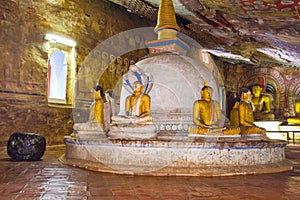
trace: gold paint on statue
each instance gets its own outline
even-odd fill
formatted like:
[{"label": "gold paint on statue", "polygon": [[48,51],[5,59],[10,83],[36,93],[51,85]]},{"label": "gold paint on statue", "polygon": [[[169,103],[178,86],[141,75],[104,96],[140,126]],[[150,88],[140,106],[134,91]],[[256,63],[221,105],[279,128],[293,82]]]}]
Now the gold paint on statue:
[{"label": "gold paint on statue", "polygon": [[249,89],[245,88],[242,88],[240,94],[240,101],[235,103],[230,115],[231,117],[231,125],[235,126],[239,126],[241,130],[241,134],[265,134],[266,130],[263,128],[256,126],[254,123],[253,109],[251,103],[251,99],[252,95]]},{"label": "gold paint on statue", "polygon": [[198,134],[215,133],[224,134],[226,135],[237,134],[241,133],[238,127],[226,127],[228,128],[223,127],[222,116],[220,106],[218,102],[213,100],[212,99],[212,88],[205,83],[203,88],[201,90],[201,97],[203,98],[194,102],[193,111],[193,123],[198,126],[193,126],[189,128],[188,132],[194,134]]},{"label": "gold paint on statue", "polygon": [[294,117],[288,118],[287,121],[288,123],[293,124],[300,124],[300,102],[296,102],[295,105],[295,110],[296,116]]},{"label": "gold paint on statue", "polygon": [[149,95],[143,93],[144,87],[142,83],[137,81],[133,83],[134,89],[134,93],[126,98],[125,110],[127,115],[130,116],[135,116],[141,118],[145,117],[150,115],[150,102],[151,100]]},{"label": "gold paint on statue", "polygon": [[122,123],[139,124],[143,124],[148,122],[152,122],[152,119],[150,115],[150,109],[151,99],[149,95],[143,93],[144,87],[144,86],[141,82],[137,81],[133,83],[134,90],[133,94],[127,97],[125,103],[125,108],[126,116],[113,116],[112,118],[112,122],[115,123]]},{"label": "gold paint on statue", "polygon": [[91,104],[90,115],[90,122],[96,122],[104,124],[104,103],[102,98],[102,94],[103,92],[101,87],[99,86],[97,86],[93,89],[95,89],[94,94],[94,101],[92,105]]},{"label": "gold paint on statue", "polygon": [[264,95],[262,93],[262,87],[258,84],[257,84],[253,86],[252,89],[253,96],[251,101],[255,108],[254,113],[254,119],[257,120],[274,120],[275,116],[274,115],[271,111],[271,107],[272,101],[270,96]]}]

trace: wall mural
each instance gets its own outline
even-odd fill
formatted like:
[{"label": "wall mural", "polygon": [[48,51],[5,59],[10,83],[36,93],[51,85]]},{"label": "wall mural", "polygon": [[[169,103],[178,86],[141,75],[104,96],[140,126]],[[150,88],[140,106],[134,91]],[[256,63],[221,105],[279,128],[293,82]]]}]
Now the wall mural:
[{"label": "wall mural", "polygon": [[101,85],[104,90],[109,89],[113,89],[118,85],[116,85],[119,80],[122,76],[124,74],[128,71],[130,64],[135,64],[136,60],[125,57],[117,56],[110,54],[109,56],[107,52],[97,52],[101,55],[99,57],[95,55],[93,56],[94,58],[90,57],[87,62],[86,61],[80,70],[83,70],[84,74],[83,72],[79,78],[85,80],[80,83],[85,85],[77,85],[77,91],[80,96],[84,98],[87,94],[89,96],[91,92],[91,88],[97,84]]},{"label": "wall mural", "polygon": [[102,75],[98,76],[98,84],[103,87],[104,90],[113,89],[115,94],[119,94],[121,91],[121,83],[122,77],[129,69],[130,64],[137,62],[134,60],[130,60],[129,58],[121,56],[115,57],[114,55],[110,55],[110,63],[105,66],[101,66],[105,69],[106,69]]}]

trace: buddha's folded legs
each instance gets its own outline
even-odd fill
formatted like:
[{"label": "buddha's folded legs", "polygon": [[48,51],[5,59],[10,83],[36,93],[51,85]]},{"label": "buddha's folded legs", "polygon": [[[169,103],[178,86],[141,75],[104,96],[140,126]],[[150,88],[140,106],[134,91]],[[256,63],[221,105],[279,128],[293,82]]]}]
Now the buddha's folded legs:
[{"label": "buddha's folded legs", "polygon": [[264,134],[266,133],[266,129],[256,126],[240,126],[241,130],[241,134]]}]

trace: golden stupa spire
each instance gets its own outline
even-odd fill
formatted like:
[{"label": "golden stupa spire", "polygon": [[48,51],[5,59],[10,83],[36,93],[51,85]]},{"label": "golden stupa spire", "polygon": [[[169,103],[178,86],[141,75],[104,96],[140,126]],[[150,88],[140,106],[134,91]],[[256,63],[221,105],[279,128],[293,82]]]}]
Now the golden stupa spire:
[{"label": "golden stupa spire", "polygon": [[180,29],[176,21],[175,11],[174,8],[172,0],[160,0],[160,4],[158,12],[158,15],[157,24],[154,30],[157,34],[158,32],[158,39],[167,39],[176,37],[176,34]]},{"label": "golden stupa spire", "polygon": [[158,39],[153,41],[150,41],[146,43],[149,50],[150,54],[155,54],[169,52],[185,55],[189,49],[189,48],[188,44],[187,44],[179,38],[177,38],[177,33],[180,29],[176,21],[176,17],[174,8],[172,0],[160,0],[160,4],[158,13],[158,17],[157,24],[154,30],[158,35]]}]

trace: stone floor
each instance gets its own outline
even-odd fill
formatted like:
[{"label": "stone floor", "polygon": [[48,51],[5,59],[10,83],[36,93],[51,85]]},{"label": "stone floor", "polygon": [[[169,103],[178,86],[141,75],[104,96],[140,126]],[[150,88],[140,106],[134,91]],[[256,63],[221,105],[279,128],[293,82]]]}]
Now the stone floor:
[{"label": "stone floor", "polygon": [[10,160],[6,152],[6,148],[1,148],[0,157],[0,199],[3,200],[45,199],[49,200],[74,199],[82,200],[86,199],[113,200],[147,200],[158,199],[162,200],[215,199],[231,200],[244,199],[254,199],[275,200],[279,199],[292,200],[300,199],[300,144],[293,145],[289,144],[286,150],[286,156],[294,162],[294,170],[287,172],[274,174],[254,175],[237,176],[227,177],[161,177],[139,176],[119,175],[97,172],[95,172],[64,165],[57,160],[64,152],[64,145],[48,147],[41,161],[21,162],[15,162]]}]

